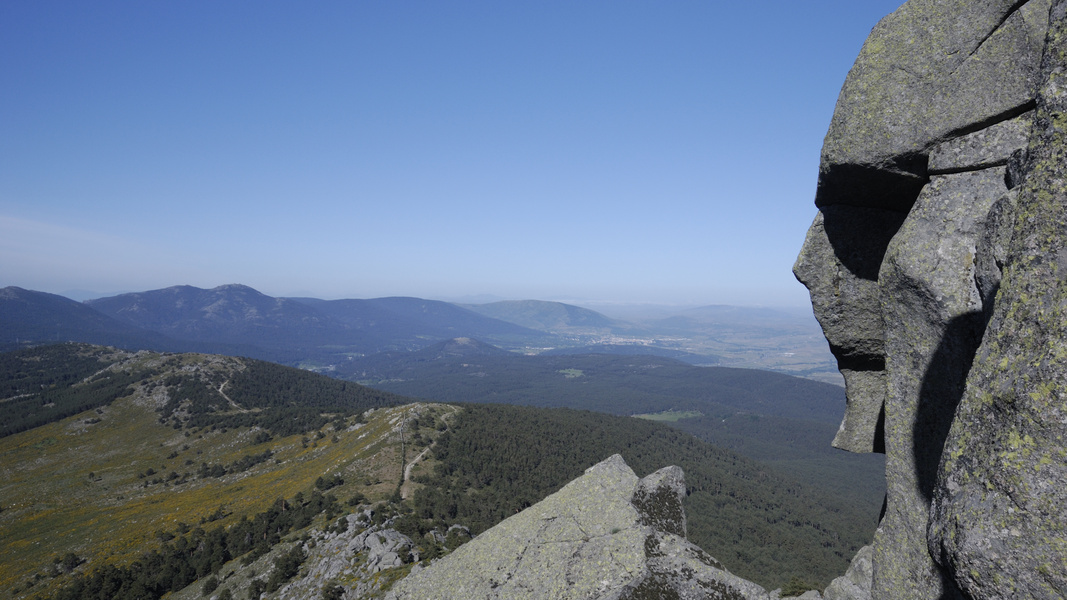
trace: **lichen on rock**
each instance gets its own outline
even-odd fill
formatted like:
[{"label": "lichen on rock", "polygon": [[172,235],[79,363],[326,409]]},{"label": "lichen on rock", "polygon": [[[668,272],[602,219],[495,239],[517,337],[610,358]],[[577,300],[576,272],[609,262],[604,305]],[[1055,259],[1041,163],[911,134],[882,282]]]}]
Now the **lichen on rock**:
[{"label": "lichen on rock", "polygon": [[948,436],[931,513],[930,550],[971,598],[1061,598],[1067,595],[1067,365],[1067,266],[1064,249],[1067,244],[1067,120],[1067,88],[1063,85],[1067,63],[1067,2],[1057,0],[1053,5],[1034,126],[1028,149],[1028,173],[1017,198],[1012,236],[990,326],[967,383],[967,391]]},{"label": "lichen on rock", "polygon": [[640,480],[618,454],[588,469],[585,474],[535,505],[493,527],[440,560],[399,582],[387,596],[390,600],[499,599],[543,599],[633,600],[657,598],[744,600],[769,597],[763,588],[730,574],[710,556],[684,539],[685,519],[681,502],[685,492],[684,476],[678,467],[667,467]]},{"label": "lichen on rock", "polygon": [[846,379],[849,404],[835,446],[855,451],[886,451],[887,505],[871,550],[872,599],[1067,597],[1067,449],[1067,393],[1067,275],[1067,121],[1065,0],[910,0],[876,26],[845,82],[823,148],[816,202],[819,212],[793,270],[810,291],[814,309]]}]

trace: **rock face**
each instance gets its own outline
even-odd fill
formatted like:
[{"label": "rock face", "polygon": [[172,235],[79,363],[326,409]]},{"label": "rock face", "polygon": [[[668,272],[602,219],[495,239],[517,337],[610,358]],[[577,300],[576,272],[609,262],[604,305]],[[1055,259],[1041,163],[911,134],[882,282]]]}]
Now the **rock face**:
[{"label": "rock face", "polygon": [[834,580],[822,594],[823,600],[848,600],[867,599],[871,597],[871,585],[873,577],[872,550],[871,546],[864,546],[853,559],[848,570],[845,575]]},{"label": "rock face", "polygon": [[[887,453],[887,501],[870,557],[873,598],[1061,598],[1067,596],[1067,328],[1067,221],[1067,0],[910,0],[874,28],[842,89],[822,153],[816,203],[819,210],[793,271],[811,292],[813,307],[846,380],[848,405],[834,445],[851,451]],[[863,591],[831,596],[826,597],[865,597]]]},{"label": "rock face", "polygon": [[670,466],[639,480],[618,454],[588,469],[585,474],[544,500],[488,530],[444,558],[400,581],[386,597],[392,600],[478,599],[558,599],[619,600],[655,598],[744,600],[769,597],[762,587],[729,574],[716,560],[685,540],[686,521],[681,502],[686,492],[682,470]]}]

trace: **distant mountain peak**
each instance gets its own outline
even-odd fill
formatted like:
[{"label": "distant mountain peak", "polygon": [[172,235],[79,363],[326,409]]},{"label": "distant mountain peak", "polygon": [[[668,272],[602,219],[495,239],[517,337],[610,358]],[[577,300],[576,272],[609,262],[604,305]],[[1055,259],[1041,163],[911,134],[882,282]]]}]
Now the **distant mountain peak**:
[{"label": "distant mountain peak", "polygon": [[217,286],[212,291],[249,291],[259,293],[258,291],[251,287],[243,284],[235,283],[225,284]]},{"label": "distant mountain peak", "polygon": [[0,299],[16,299],[26,294],[28,290],[15,286],[8,286],[0,289]]}]

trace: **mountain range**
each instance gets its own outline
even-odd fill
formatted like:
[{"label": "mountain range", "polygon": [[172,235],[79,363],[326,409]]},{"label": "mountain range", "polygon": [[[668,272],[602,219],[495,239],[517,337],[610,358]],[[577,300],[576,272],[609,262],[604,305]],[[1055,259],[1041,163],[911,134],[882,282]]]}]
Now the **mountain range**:
[{"label": "mountain range", "polygon": [[836,366],[811,315],[780,310],[712,306],[628,319],[612,318],[590,309],[563,303],[531,300],[497,302],[475,305],[405,297],[331,300],[271,297],[245,285],[232,284],[209,289],[179,286],[77,302],[57,295],[11,287],[0,289],[0,351],[47,342],[66,341],[106,344],[122,348],[202,352],[244,356],[324,371],[379,353],[415,351],[452,338],[471,338],[519,354],[558,353],[649,354],[675,358],[694,364],[765,368],[839,383]]}]

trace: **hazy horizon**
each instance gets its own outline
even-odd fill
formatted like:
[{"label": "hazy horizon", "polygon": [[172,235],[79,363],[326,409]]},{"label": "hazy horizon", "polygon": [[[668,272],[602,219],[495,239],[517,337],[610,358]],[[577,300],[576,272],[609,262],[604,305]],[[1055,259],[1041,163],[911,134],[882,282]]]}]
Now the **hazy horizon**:
[{"label": "hazy horizon", "polygon": [[0,268],[4,284],[65,295],[72,291],[106,295],[186,284],[204,288],[239,282],[272,296],[308,295],[325,299],[406,296],[438,299],[471,296],[595,303],[806,307],[808,294],[789,272],[813,216],[819,151],[841,84],[870,29],[900,2],[647,3],[594,1],[579,3],[435,3],[233,4],[5,3],[0,13]]},{"label": "hazy horizon", "polygon": [[[589,308],[606,314],[617,311],[624,313],[632,312],[636,309],[681,311],[689,309],[716,306],[732,306],[746,308],[766,308],[789,311],[810,310],[812,306],[807,302],[796,305],[760,303],[692,303],[623,301],[607,299],[562,297],[509,297],[492,294],[470,294],[458,296],[407,296],[459,304],[485,304],[508,301],[533,301],[556,302]],[[73,289],[57,291],[28,288],[24,286],[15,286],[27,289],[54,294],[80,302],[132,293],[143,293],[174,286],[146,289],[128,289],[104,292],[81,289]],[[275,294],[249,286],[271,297],[292,298],[315,298],[325,300],[354,299],[368,299],[405,296],[398,294],[388,294],[368,296],[344,296],[330,297],[320,296],[308,291],[297,290],[290,293]],[[244,285],[238,281],[211,287],[193,286],[204,290],[226,285]],[[174,284],[178,286],[193,284]]]}]

